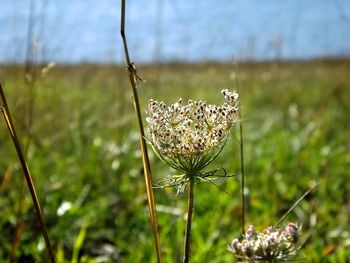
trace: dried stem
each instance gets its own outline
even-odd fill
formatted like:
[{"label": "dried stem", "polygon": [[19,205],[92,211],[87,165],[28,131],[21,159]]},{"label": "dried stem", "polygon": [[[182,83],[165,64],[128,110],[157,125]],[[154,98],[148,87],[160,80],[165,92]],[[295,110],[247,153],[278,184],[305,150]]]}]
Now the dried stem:
[{"label": "dried stem", "polygon": [[192,218],[193,212],[194,191],[194,176],[190,175],[189,179],[188,198],[188,208],[187,219],[185,237],[184,256],[183,263],[188,263],[189,261],[190,255],[191,235]]},{"label": "dried stem", "polygon": [[10,134],[18,155],[19,160],[21,164],[23,172],[29,188],[30,192],[37,214],[37,215],[45,241],[51,262],[55,262],[54,254],[49,238],[47,228],[45,222],[44,215],[41,208],[36,192],[33,181],[22,150],[15,130],[9,110],[4,92],[0,83],[0,91],[1,99],[3,104],[1,107],[2,112]]},{"label": "dried stem", "polygon": [[156,250],[158,263],[162,262],[160,242],[156,213],[156,207],[152,185],[152,176],[148,154],[147,149],[141,114],[140,107],[137,90],[137,84],[140,79],[137,74],[135,65],[131,63],[125,34],[125,0],[121,0],[121,18],[120,31],[123,42],[125,54],[127,65],[127,69],[130,81],[133,94],[134,104],[137,120],[139,133],[139,137],[142,155],[143,165],[148,201],[149,210],[151,219],[152,227]]}]

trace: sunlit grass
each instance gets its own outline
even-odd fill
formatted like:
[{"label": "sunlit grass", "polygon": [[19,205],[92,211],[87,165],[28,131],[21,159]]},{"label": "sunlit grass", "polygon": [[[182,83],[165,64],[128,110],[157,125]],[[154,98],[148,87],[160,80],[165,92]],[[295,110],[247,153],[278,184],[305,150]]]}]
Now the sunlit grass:
[{"label": "sunlit grass", "polygon": [[[86,258],[104,257],[110,261],[135,262],[155,262],[153,239],[149,222],[137,131],[128,80],[124,67],[100,67],[87,65],[76,67],[56,67],[38,84],[31,142],[28,158],[44,211],[53,245],[59,246],[66,260],[72,259],[81,229],[87,229],[79,253]],[[305,243],[302,255],[309,261],[319,261],[324,255],[329,262],[341,262],[349,258],[350,233],[348,229],[349,204],[350,126],[350,79],[350,63],[346,62],[319,62],[307,63],[240,65],[238,77],[242,87],[240,100],[244,113],[243,119],[245,144],[246,185],[249,190],[247,205],[247,224],[252,223],[261,229],[277,222],[287,209],[316,181],[320,182],[318,188],[293,211],[288,220],[303,223],[303,239]],[[198,184],[193,227],[192,262],[231,262],[233,258],[226,248],[233,238],[240,234],[240,193],[238,176],[223,181],[219,184],[235,197],[227,195],[211,184]],[[218,103],[222,100],[219,93],[223,88],[234,89],[233,66],[221,64],[183,65],[163,65],[159,75],[152,66],[138,65],[139,74],[147,81],[139,91],[141,105],[145,110],[150,97],[172,103],[179,97],[206,100],[210,103]],[[16,225],[16,210],[18,205],[21,171],[4,123],[0,122],[0,129],[0,258],[8,259]],[[176,189],[156,189],[154,195],[159,208],[158,217],[165,263],[181,261],[186,208],[185,198],[176,196]],[[0,77],[8,92],[8,99],[19,137],[24,132],[20,124],[26,115],[24,110],[29,94],[24,88],[22,68],[1,66]],[[25,225],[17,260],[44,260],[46,254],[28,193],[24,203]],[[234,137],[239,134],[236,128],[223,151],[212,168],[225,167],[230,173],[239,172],[239,146]],[[156,181],[173,172],[150,153],[152,168]],[[58,216],[57,211],[65,201],[72,207]],[[13,176],[5,177],[5,173],[12,166]],[[4,178],[10,178],[5,184]]]}]

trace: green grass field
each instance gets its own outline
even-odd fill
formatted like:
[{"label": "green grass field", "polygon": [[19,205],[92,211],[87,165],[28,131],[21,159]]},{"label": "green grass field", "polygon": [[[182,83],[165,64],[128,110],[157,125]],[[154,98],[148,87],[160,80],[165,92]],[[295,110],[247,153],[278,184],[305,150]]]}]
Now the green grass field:
[{"label": "green grass field", "polygon": [[[56,251],[58,262],[111,262],[156,262],[155,251],[149,218],[135,116],[127,73],[124,67],[82,65],[76,66],[55,67],[45,77],[37,79],[33,92],[24,85],[24,68],[13,66],[0,66],[0,75],[19,136],[25,146],[29,137],[28,161],[45,214],[50,235]],[[244,134],[244,153],[246,173],[246,186],[248,190],[246,225],[253,224],[260,230],[275,223],[315,181],[321,184],[289,215],[287,221],[296,221],[303,225],[301,262],[350,262],[350,61],[313,61],[315,62],[241,64],[236,74],[241,86],[242,121]],[[211,184],[198,184],[195,190],[195,207],[193,227],[192,262],[234,262],[233,256],[226,248],[233,238],[240,235],[241,200],[240,195],[240,180],[238,176],[218,182],[221,187],[233,195],[231,196]],[[48,262],[45,246],[26,184],[22,216],[18,212],[22,174],[5,122],[0,118],[0,262],[8,262],[17,225],[23,218],[24,226],[17,252],[17,262]],[[228,64],[174,64],[160,66],[138,65],[138,72],[147,81],[139,90],[142,108],[146,109],[148,100],[152,98],[172,103],[180,97],[206,100],[211,103],[222,103],[221,88],[235,89],[233,66]],[[158,217],[164,262],[180,262],[182,261],[187,195],[176,195],[176,189],[155,189]],[[240,172],[240,160],[238,138],[239,132],[236,126],[222,154],[207,169],[223,167],[230,173]],[[173,172],[156,158],[149,147],[154,182]],[[28,132],[28,118],[31,99],[34,99],[33,122]]]}]

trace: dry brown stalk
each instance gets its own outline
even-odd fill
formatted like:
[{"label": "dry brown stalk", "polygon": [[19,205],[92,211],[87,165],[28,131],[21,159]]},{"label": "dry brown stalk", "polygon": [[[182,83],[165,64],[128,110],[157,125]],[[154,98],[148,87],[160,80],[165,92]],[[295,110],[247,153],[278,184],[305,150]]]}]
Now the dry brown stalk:
[{"label": "dry brown stalk", "polygon": [[43,212],[42,211],[38,197],[35,188],[28,166],[26,162],[25,157],[21,148],[11,116],[3,89],[0,82],[0,93],[2,104],[0,107],[3,115],[11,137],[17,152],[18,158],[21,164],[22,169],[32,198],[33,203],[35,207],[37,215],[45,241],[51,262],[55,263],[55,259],[53,249],[50,242]]},{"label": "dry brown stalk", "polygon": [[141,148],[144,171],[149,211],[151,219],[152,229],[156,248],[157,258],[158,263],[162,262],[161,250],[157,219],[156,214],[156,204],[154,198],[152,176],[150,165],[145,138],[145,135],[143,126],[141,113],[137,90],[137,85],[140,80],[140,78],[137,74],[135,65],[131,62],[128,50],[127,42],[125,34],[125,0],[121,0],[121,18],[120,31],[123,43],[127,65],[127,69],[130,81],[133,94],[134,104],[137,119],[139,135],[140,144]]}]

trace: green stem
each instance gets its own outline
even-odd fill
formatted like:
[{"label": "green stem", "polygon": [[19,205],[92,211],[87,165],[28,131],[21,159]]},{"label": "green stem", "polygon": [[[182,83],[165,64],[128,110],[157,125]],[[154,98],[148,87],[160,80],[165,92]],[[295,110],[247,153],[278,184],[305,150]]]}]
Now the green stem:
[{"label": "green stem", "polygon": [[183,263],[187,263],[189,262],[190,254],[191,233],[192,220],[193,208],[194,192],[194,177],[192,174],[190,177],[188,193],[188,209],[187,220],[185,236],[185,241],[184,256]]},{"label": "green stem", "polygon": [[242,224],[242,234],[244,234],[245,230],[245,179],[244,160],[244,152],[243,133],[243,126],[241,121],[240,124],[240,146],[241,172],[241,196],[242,208],[242,212],[241,216],[242,216],[241,220]]},{"label": "green stem", "polygon": [[[242,204],[241,223],[242,229],[241,229],[243,236],[245,232],[245,180],[244,159],[244,146],[243,135],[242,114],[242,108],[240,103],[239,105],[239,112],[238,110],[239,117],[240,147],[240,153],[241,173],[241,200]],[[234,64],[235,78],[235,85],[236,85],[239,96],[241,96],[241,92],[240,87],[238,80],[238,67],[237,63]]]}]

